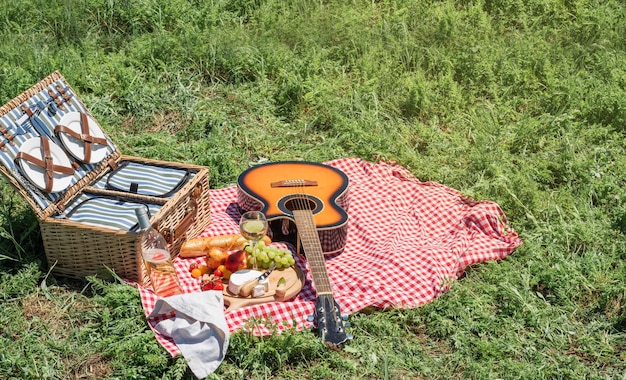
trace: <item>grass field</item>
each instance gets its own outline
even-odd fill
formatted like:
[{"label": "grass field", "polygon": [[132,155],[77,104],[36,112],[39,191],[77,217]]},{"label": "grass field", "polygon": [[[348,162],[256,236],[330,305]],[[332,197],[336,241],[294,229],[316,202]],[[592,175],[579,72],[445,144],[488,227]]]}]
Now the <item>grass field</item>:
[{"label": "grass field", "polygon": [[[0,105],[8,101],[56,69],[65,76],[123,153],[210,166],[212,188],[230,186],[249,163],[264,158],[322,161],[343,157],[396,160],[420,179],[437,181],[474,198],[497,201],[524,242],[509,258],[472,267],[435,302],[413,310],[367,310],[350,316],[354,339],[341,353],[327,350],[310,330],[260,338],[235,333],[225,361],[211,379],[324,379],[626,379],[626,161],[624,143],[626,132],[626,7],[621,0],[445,0],[435,1],[383,0],[24,0],[5,2],[0,9]],[[5,182],[0,183],[0,379],[193,379],[182,358],[171,359],[146,325],[137,291],[127,285],[91,278],[81,283],[49,275],[36,216]]]}]

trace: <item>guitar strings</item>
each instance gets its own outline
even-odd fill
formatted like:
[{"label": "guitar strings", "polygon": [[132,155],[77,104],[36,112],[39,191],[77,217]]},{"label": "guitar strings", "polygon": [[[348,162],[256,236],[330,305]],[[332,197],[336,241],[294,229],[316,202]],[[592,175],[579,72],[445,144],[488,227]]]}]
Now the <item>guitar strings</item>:
[{"label": "guitar strings", "polygon": [[[306,214],[308,219],[310,216],[309,224],[311,224],[311,230],[302,229],[300,232],[301,240],[301,245],[303,245],[302,238],[306,237],[310,243],[315,238],[316,242],[319,242],[319,236],[309,236],[309,234],[317,233],[316,227],[313,215],[313,211],[311,210],[310,203],[305,190],[305,182],[303,179],[295,186],[296,190],[296,207],[303,211],[309,211]],[[312,273],[313,274],[317,272],[317,276],[313,279],[317,281],[316,286],[318,291],[321,290],[332,298],[332,289],[326,268],[321,247],[320,244],[319,255],[315,255],[311,251],[309,255],[305,255],[310,264],[315,264],[315,269],[310,265]],[[300,213],[301,217],[304,213]]]}]

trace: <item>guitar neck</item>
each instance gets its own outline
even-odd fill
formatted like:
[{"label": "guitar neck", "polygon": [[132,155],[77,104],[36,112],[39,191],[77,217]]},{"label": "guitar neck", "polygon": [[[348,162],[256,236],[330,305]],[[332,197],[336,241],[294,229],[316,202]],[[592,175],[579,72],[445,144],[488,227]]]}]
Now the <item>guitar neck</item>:
[{"label": "guitar neck", "polygon": [[307,209],[292,210],[294,216],[297,230],[303,248],[309,265],[315,286],[318,295],[327,294],[332,295],[332,289],[326,268],[323,251],[320,242],[318,233],[315,227],[312,210]]}]

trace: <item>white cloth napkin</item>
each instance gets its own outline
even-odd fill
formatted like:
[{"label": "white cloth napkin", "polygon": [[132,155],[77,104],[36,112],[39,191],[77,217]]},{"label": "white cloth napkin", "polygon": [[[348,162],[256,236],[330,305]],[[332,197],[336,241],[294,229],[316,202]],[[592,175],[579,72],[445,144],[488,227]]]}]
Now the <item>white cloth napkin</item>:
[{"label": "white cloth napkin", "polygon": [[163,320],[155,326],[155,330],[167,337],[171,337],[185,359],[193,373],[199,378],[204,378],[215,371],[224,359],[229,343],[230,334],[224,315],[223,293],[219,291],[204,291],[159,298],[156,302],[155,307],[148,318],[152,318],[165,314],[175,312],[175,317]]}]

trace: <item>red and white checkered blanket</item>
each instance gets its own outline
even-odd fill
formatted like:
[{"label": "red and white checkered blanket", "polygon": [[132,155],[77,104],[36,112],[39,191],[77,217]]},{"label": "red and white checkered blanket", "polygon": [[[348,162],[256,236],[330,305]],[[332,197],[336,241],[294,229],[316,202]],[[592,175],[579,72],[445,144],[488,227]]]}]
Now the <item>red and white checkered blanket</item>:
[{"label": "red and white checkered blanket", "polygon": [[[504,258],[522,243],[515,232],[507,226],[506,217],[498,204],[488,201],[472,201],[462,196],[458,191],[433,182],[420,182],[401,166],[387,163],[371,163],[360,159],[346,158],[325,163],[343,171],[349,177],[349,217],[346,247],[343,252],[326,258],[327,271],[333,288],[334,297],[344,314],[350,314],[370,306],[381,308],[413,308],[432,301],[449,288],[450,283],[461,275],[467,266],[484,261]],[[274,302],[240,308],[225,314],[231,332],[251,327],[250,321],[256,321],[254,332],[264,334],[290,329],[302,330],[313,326],[306,318],[314,313],[316,297],[306,262],[296,255],[296,263],[305,275],[305,282],[302,290],[295,299],[285,302]],[[238,232],[239,215],[236,205],[237,197],[236,186],[210,191],[210,200],[212,221],[200,236],[211,236]],[[203,259],[179,259],[174,262],[185,293],[199,291],[199,282],[189,276],[189,264],[194,260],[201,263]],[[157,298],[151,290],[139,287],[143,307],[147,316],[153,309]],[[158,341],[174,356],[180,352],[173,342],[155,332]],[[276,323],[258,323],[260,319]],[[148,321],[152,327],[155,321]]]}]

